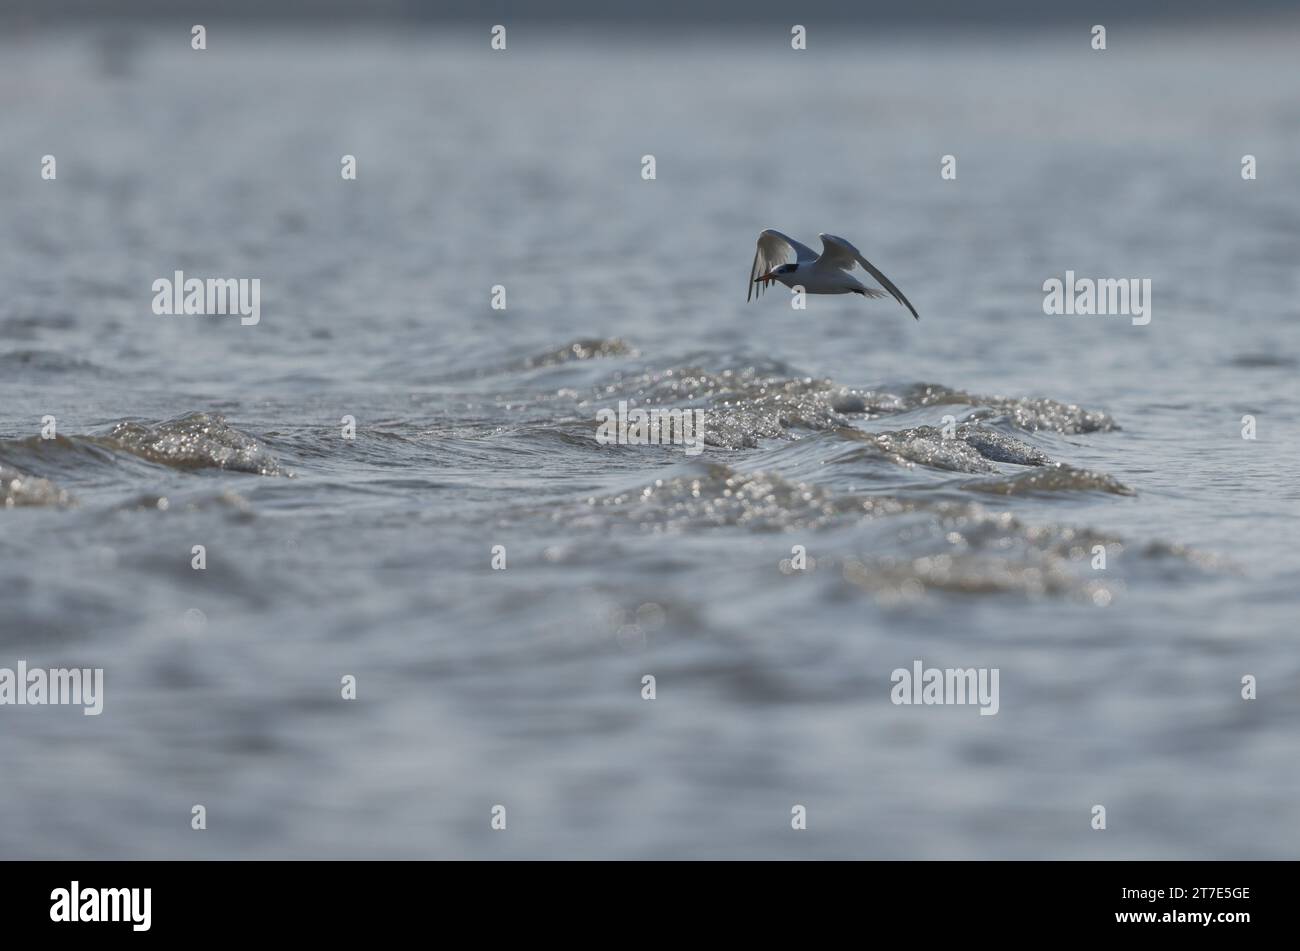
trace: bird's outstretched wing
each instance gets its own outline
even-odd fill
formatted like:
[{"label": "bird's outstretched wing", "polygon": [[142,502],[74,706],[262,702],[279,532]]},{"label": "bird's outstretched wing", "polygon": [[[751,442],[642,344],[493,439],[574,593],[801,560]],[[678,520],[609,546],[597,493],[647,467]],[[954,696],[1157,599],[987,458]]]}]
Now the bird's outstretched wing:
[{"label": "bird's outstretched wing", "polygon": [[[780,265],[789,262],[792,255],[797,263],[813,262],[819,257],[812,249],[774,229],[766,229],[759,234],[748,287],[747,302],[754,296],[756,287],[755,280]],[[765,290],[766,284],[757,285],[759,296]]]},{"label": "bird's outstretched wing", "polygon": [[819,235],[823,245],[823,253],[818,259],[818,264],[822,266],[836,267],[842,270],[851,270],[856,264],[861,266],[893,296],[896,300],[910,311],[915,319],[919,320],[919,314],[898,288],[879,270],[864,258],[858,250],[848,240],[825,233]]}]

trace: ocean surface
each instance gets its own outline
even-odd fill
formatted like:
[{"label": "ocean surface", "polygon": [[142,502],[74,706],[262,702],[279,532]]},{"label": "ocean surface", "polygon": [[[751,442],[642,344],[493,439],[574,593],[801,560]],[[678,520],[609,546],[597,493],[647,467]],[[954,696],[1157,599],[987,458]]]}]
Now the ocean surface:
[{"label": "ocean surface", "polygon": [[[1112,31],[1104,53],[1069,23],[1048,33],[855,35],[825,27],[794,53],[787,33],[708,28],[563,34],[516,28],[499,54],[483,32],[261,29],[211,23],[206,52],[190,50],[188,26],[7,31],[0,39],[0,667],[103,667],[105,709],[0,705],[0,858],[394,857],[1295,858],[1300,851],[1300,651],[1296,651],[1300,448],[1300,91],[1294,22],[1246,35],[1224,29]],[[848,237],[911,298],[920,322],[889,298],[815,297],[795,311],[784,288],[744,301],[756,234],[769,226],[814,245],[821,230]],[[175,273],[261,280],[261,320],[153,314],[151,283]],[[1044,315],[1044,280],[1078,276],[1152,280],[1152,322]],[[1000,671],[1000,711],[891,703],[891,671],[914,663]],[[618,405],[704,409],[708,447],[599,445],[595,416]],[[806,806],[807,830],[791,829],[792,806]]]}]

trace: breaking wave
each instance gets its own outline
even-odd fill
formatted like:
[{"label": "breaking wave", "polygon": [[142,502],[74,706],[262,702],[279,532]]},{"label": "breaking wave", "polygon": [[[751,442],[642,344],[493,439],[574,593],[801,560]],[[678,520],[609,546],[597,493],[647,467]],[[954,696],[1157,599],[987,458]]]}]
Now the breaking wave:
[{"label": "breaking wave", "polygon": [[[512,509],[521,518],[547,517],[573,531],[683,533],[742,530],[753,533],[814,532],[850,527],[857,544],[825,551],[817,558],[822,570],[833,569],[840,584],[890,602],[930,592],[978,594],[997,592],[1109,599],[1123,582],[1100,583],[1085,563],[1097,546],[1208,567],[1213,561],[1173,543],[1130,540],[1000,506],[997,500],[1091,494],[1134,496],[1136,491],[1110,475],[1053,458],[1073,444],[1061,437],[1119,429],[1108,413],[1048,398],[984,396],[930,382],[864,389],[805,374],[772,359],[705,369],[706,355],[664,369],[630,365],[639,354],[621,339],[590,338],[537,353],[500,372],[526,374],[540,367],[567,374],[558,390],[551,376],[493,397],[470,393],[464,401],[469,417],[402,418],[371,427],[348,459],[412,473],[401,485],[432,487],[419,465],[530,471],[543,457],[550,472],[587,473],[601,487],[576,499],[524,503]],[[160,422],[120,421],[97,435],[0,441],[0,495],[5,505],[71,505],[72,497],[55,483],[73,481],[86,467],[161,465],[178,470],[216,469],[269,476],[288,475],[265,442],[230,425],[220,414],[193,412]],[[638,447],[601,447],[591,433],[595,411],[617,401],[636,407],[705,410],[704,438],[712,452],[695,460],[656,448],[638,457]],[[337,458],[337,444],[320,429],[289,427],[276,442],[316,466]],[[158,499],[145,480],[121,507],[127,510],[158,508]],[[654,475],[609,491],[641,465]]]},{"label": "breaking wave", "polygon": [[195,470],[212,468],[268,476],[287,475],[271,451],[257,439],[231,426],[219,415],[195,412],[154,424],[126,420],[112,425],[105,434],[58,436],[48,440],[37,436],[11,440],[0,440],[0,460],[12,466],[17,479],[22,472],[60,473],[74,477],[96,466],[120,467],[126,456],[178,469]]},{"label": "breaking wave", "polygon": [[107,435],[94,438],[101,445],[130,453],[151,462],[183,469],[217,468],[268,476],[284,475],[276,458],[256,439],[230,426],[222,416],[197,411],[155,425],[127,422],[115,424]]}]

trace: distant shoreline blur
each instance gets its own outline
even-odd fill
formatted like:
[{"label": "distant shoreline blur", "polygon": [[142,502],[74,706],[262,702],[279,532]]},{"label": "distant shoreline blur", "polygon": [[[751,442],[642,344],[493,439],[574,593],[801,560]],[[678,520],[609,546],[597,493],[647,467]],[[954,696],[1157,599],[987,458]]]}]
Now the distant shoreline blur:
[{"label": "distant shoreline blur", "polygon": [[1049,24],[1076,22],[1084,28],[1094,23],[1158,23],[1176,29],[1192,21],[1218,21],[1223,28],[1247,26],[1282,17],[1295,20],[1295,4],[1286,0],[1246,0],[1229,5],[1213,0],[1159,0],[1135,5],[1127,0],[1096,0],[1087,4],[1069,3],[1045,4],[1037,0],[1009,0],[993,5],[975,5],[962,0],[921,0],[903,6],[885,3],[803,2],[796,7],[783,0],[717,0],[703,5],[693,0],[662,0],[651,6],[614,7],[600,0],[558,0],[530,7],[521,4],[467,0],[374,0],[360,5],[348,0],[226,0],[218,7],[200,0],[130,0],[111,5],[95,0],[14,0],[0,9],[0,24],[31,28],[73,20],[110,21],[170,20],[203,17],[214,22],[283,20],[302,26],[341,23],[411,21],[474,23],[491,22],[542,23],[557,27],[599,28],[606,24],[646,24],[680,32],[700,23],[726,24],[741,31],[767,25],[798,23],[831,27],[848,21],[869,25],[874,29],[980,29],[1031,31]]}]

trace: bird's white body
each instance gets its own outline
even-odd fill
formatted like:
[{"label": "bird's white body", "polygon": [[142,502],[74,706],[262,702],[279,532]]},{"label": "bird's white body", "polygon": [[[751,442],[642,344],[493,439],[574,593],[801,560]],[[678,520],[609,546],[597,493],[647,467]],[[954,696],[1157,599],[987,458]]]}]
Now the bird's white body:
[{"label": "bird's white body", "polygon": [[818,268],[815,263],[801,265],[797,263],[794,270],[773,275],[774,279],[790,288],[801,287],[809,294],[835,294],[858,293],[875,296],[881,293],[874,288],[869,288],[850,273],[838,268]]},{"label": "bird's white body", "polygon": [[824,251],[819,255],[803,244],[773,229],[767,229],[760,233],[751,270],[748,300],[756,290],[760,295],[774,280],[790,288],[802,288],[805,293],[822,295],[855,293],[870,298],[880,298],[890,294],[919,320],[916,310],[898,288],[881,272],[865,259],[854,246],[843,238],[824,233],[819,235]]}]

